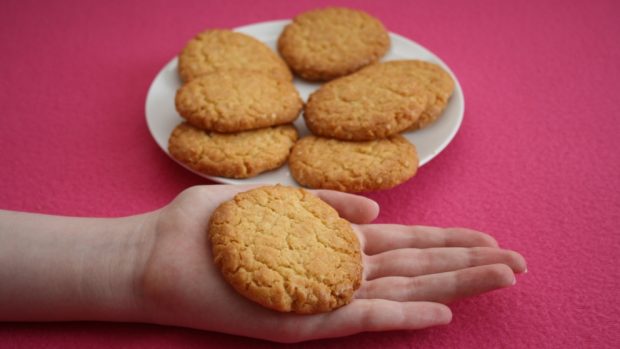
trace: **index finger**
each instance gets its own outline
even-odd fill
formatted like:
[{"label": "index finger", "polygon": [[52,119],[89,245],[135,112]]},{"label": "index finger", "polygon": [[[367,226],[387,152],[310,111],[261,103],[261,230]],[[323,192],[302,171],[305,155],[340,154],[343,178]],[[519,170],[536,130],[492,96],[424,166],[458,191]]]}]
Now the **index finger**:
[{"label": "index finger", "polygon": [[422,226],[410,226],[391,224],[369,224],[358,226],[360,232],[365,241],[364,250],[365,254],[372,255],[391,250],[405,248],[459,247],[498,247],[497,241],[492,237],[488,235],[474,230],[463,228],[442,228]]}]

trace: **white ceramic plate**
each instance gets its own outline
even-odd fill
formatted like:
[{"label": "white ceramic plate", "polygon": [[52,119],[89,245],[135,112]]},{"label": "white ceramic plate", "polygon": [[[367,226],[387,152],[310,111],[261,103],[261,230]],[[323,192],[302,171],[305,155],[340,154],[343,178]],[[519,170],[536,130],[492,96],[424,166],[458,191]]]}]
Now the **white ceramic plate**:
[{"label": "white ceramic plate", "polygon": [[[420,160],[420,166],[424,165],[440,153],[454,137],[462,122],[464,111],[464,98],[460,84],[448,66],[438,57],[420,45],[397,34],[390,33],[391,47],[382,61],[401,59],[420,59],[432,62],[440,65],[451,74],[455,81],[455,90],[442,116],[435,122],[424,129],[405,133],[405,137],[416,146]],[[178,59],[175,57],[161,69],[149,88],[146,100],[146,118],[148,127],[153,137],[162,150],[169,155],[167,148],[168,139],[174,128],[183,120],[175,110],[174,100],[176,91],[182,85],[177,73],[177,67]],[[242,180],[219,177],[209,176],[196,172],[180,163],[184,167],[199,175],[220,183],[237,184],[272,184],[279,183],[287,185],[298,186],[292,177],[286,165],[277,170],[266,172],[256,177]],[[275,50],[278,37],[289,20],[279,20],[254,24],[237,28],[234,30],[253,36]],[[294,83],[305,102],[309,95],[321,85],[316,83],[311,83],[295,78]],[[309,133],[301,115],[295,123],[301,138]]]}]

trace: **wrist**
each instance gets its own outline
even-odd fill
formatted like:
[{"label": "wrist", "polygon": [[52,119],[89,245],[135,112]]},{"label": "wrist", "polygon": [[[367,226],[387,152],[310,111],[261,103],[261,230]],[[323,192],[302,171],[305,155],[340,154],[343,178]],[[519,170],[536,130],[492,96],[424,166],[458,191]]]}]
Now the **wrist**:
[{"label": "wrist", "polygon": [[138,321],[142,315],[141,304],[137,280],[148,257],[153,234],[149,232],[157,212],[125,218],[99,219],[62,217],[0,211],[0,285],[0,320],[11,321],[60,321],[83,320],[114,321]]},{"label": "wrist", "polygon": [[91,259],[83,265],[80,289],[84,290],[84,296],[92,306],[88,310],[93,320],[110,321],[142,321],[145,316],[145,310],[143,298],[142,281],[145,266],[148,261],[154,240],[155,226],[157,211],[150,213],[130,217],[110,219],[104,222],[105,227],[100,231],[95,244],[91,245],[93,258],[84,254],[82,258]]}]

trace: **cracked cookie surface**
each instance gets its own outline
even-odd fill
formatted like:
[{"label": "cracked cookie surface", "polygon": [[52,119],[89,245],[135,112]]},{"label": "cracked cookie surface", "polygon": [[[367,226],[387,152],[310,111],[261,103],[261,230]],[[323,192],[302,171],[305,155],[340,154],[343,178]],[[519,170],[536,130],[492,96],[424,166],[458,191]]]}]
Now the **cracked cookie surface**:
[{"label": "cracked cookie surface", "polygon": [[415,175],[418,167],[418,157],[414,146],[401,135],[396,135],[389,138],[379,140],[359,142],[350,142],[313,136],[308,136],[301,139],[294,146],[289,159],[289,166],[292,176],[298,183],[311,188],[331,189],[349,192],[357,192],[384,189],[388,189],[406,181]]},{"label": "cracked cookie surface", "polygon": [[360,141],[384,138],[398,133],[406,129],[415,123],[426,108],[429,97],[429,91],[417,76],[411,73],[408,69],[390,66],[386,68],[386,63],[380,63],[365,68],[351,75],[328,82],[322,86],[310,96],[304,111],[304,117],[307,127],[316,135],[344,140],[351,140]]},{"label": "cracked cookie surface", "polygon": [[408,130],[413,130],[422,128],[434,122],[442,113],[446,107],[455,87],[454,81],[448,72],[436,64],[419,60],[399,60],[393,61],[385,62],[372,68],[377,70],[377,74],[391,76],[405,74],[413,75],[420,85],[429,92],[427,105],[417,120]]},{"label": "cracked cookie surface", "polygon": [[239,70],[249,70],[263,72],[276,78],[291,81],[292,75],[285,62],[273,51],[262,42],[246,34],[220,29],[211,29],[200,33],[189,41],[179,55],[178,71],[182,80],[187,82],[201,75],[222,71]]},{"label": "cracked cookie surface", "polygon": [[225,133],[242,131],[293,122],[297,117],[302,108],[303,103],[293,83],[289,81],[276,79],[258,72],[244,71],[231,71],[209,74],[196,78],[185,84],[177,91],[175,99],[175,106],[180,115],[193,125],[200,128]]},{"label": "cracked cookie surface", "polygon": [[382,23],[377,19],[362,11],[344,8],[333,7],[309,11],[296,16],[291,24],[287,25],[278,40],[278,49],[283,58],[295,73],[308,80],[316,81],[329,80],[352,73],[367,65],[375,62],[385,54],[389,48],[390,42],[388,34]]},{"label": "cracked cookie surface", "polygon": [[286,162],[291,149],[298,137],[295,127],[291,125],[284,125],[230,134],[223,134],[201,130],[187,123],[182,123],[174,129],[169,139],[168,149],[172,157],[194,170],[208,175],[235,178],[247,178],[255,176],[263,172],[280,167]]},{"label": "cracked cookie surface", "polygon": [[258,188],[236,195],[233,200],[224,203],[217,208],[210,219],[209,234],[214,261],[221,271],[224,278],[242,295],[268,308],[279,311],[306,314],[330,311],[349,303],[355,290],[360,286],[362,275],[362,262],[359,242],[349,222],[341,218],[332,207],[306,190],[278,185]]}]

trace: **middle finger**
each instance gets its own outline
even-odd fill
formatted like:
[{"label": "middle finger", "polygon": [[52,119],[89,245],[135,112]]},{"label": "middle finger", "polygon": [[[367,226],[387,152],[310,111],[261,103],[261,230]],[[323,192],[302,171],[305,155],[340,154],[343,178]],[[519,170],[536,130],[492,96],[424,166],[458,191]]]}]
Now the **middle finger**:
[{"label": "middle finger", "polygon": [[389,251],[367,257],[365,275],[367,280],[390,276],[405,276],[409,277],[446,272],[477,266],[492,264],[506,264],[516,273],[524,272],[526,268],[526,263],[523,257],[517,252],[495,248],[487,247],[460,248],[455,247],[413,249],[412,248]]}]

